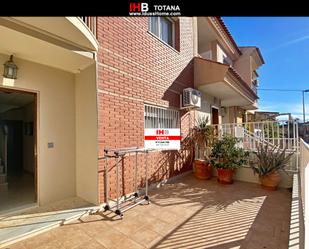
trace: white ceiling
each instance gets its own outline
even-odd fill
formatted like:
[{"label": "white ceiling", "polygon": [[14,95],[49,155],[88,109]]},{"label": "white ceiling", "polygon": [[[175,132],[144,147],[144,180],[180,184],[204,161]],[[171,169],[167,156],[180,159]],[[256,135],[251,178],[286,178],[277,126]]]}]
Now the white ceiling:
[{"label": "white ceiling", "polygon": [[76,73],[92,64],[95,61],[90,57],[89,53],[87,54],[76,51],[69,50],[36,38],[11,29],[5,27],[0,25],[0,32],[1,36],[0,47],[0,53],[10,55],[12,54],[16,57],[53,67],[58,68],[65,71]]},{"label": "white ceiling", "polygon": [[244,106],[252,104],[249,100],[230,86],[225,82],[213,82],[215,83],[210,83],[199,86],[198,89],[206,93],[221,99],[221,102],[222,106]]}]

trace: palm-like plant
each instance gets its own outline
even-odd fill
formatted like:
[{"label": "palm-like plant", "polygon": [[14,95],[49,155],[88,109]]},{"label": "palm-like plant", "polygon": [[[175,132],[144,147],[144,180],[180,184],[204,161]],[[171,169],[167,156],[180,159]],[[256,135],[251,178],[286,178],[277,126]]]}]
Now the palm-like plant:
[{"label": "palm-like plant", "polygon": [[197,149],[199,155],[197,156],[204,160],[209,162],[210,160],[209,156],[211,152],[211,149],[216,139],[215,131],[213,127],[207,123],[209,121],[208,117],[202,116],[197,119],[197,124],[193,127],[188,135],[184,140],[183,142],[183,146],[187,149],[193,151]]},{"label": "palm-like plant", "polygon": [[256,157],[256,159],[254,162],[250,163],[251,168],[253,169],[254,173],[259,175],[260,177],[263,176],[273,173],[279,170],[283,170],[284,171],[290,160],[293,155],[293,152],[287,154],[285,149],[282,150],[276,147],[271,147],[267,144],[268,145],[261,145],[257,147],[257,151],[252,153],[254,153]]}]

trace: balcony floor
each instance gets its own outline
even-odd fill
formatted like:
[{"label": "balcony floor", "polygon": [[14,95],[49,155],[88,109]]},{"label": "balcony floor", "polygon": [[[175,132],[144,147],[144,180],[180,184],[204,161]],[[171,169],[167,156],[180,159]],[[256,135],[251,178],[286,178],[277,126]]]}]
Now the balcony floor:
[{"label": "balcony floor", "polygon": [[236,182],[232,185],[219,185],[215,179],[208,181],[197,180],[190,174],[171,184],[167,184],[162,188],[151,191],[150,197],[153,202],[149,205],[138,206],[126,212],[123,220],[119,220],[114,214],[106,212],[99,215],[84,216],[77,220],[20,242],[9,247],[10,249],[43,248],[128,248],[159,248],[163,249],[174,248],[192,248],[233,249],[237,248],[260,249],[284,249],[288,247],[291,194],[288,190],[282,189],[274,192],[263,190],[256,184],[241,182]]}]

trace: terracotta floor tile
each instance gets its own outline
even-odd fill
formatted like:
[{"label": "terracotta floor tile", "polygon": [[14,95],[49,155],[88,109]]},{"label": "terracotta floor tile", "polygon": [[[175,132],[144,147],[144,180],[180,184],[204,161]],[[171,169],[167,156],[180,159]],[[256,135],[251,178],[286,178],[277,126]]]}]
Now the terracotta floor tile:
[{"label": "terracotta floor tile", "polygon": [[160,240],[162,237],[161,235],[149,229],[144,227],[139,230],[131,236],[129,237],[140,244],[144,246],[149,247],[153,244]]},{"label": "terracotta floor tile", "polygon": [[101,244],[95,240],[92,240],[92,241],[84,243],[73,249],[108,249],[105,247]]},{"label": "terracotta floor tile", "polygon": [[172,184],[167,184],[161,188],[150,191],[151,205],[138,206],[124,213],[124,218],[120,219],[111,212],[102,212],[95,215],[85,216],[78,220],[34,237],[12,245],[12,249],[18,248],[23,249],[51,248],[62,249],[66,248],[89,249],[95,248],[110,249],[119,248],[124,249],[155,248],[169,249],[189,248],[236,249],[283,249],[287,248],[289,233],[289,222],[291,193],[283,189],[276,191],[268,191],[261,189],[259,185],[236,181],[231,185],[221,185],[217,183],[215,178],[209,181],[198,181],[191,174]]}]

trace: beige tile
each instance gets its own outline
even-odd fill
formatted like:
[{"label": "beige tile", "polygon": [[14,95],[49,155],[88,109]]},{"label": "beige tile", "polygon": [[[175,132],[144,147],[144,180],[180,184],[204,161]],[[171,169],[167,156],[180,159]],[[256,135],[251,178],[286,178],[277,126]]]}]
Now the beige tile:
[{"label": "beige tile", "polygon": [[197,181],[192,175],[186,177],[173,184],[166,184],[163,188],[152,191],[151,198],[153,202],[149,205],[139,206],[126,212],[122,220],[112,212],[107,212],[83,217],[79,220],[26,240],[13,245],[12,249],[18,248],[22,249],[37,248],[54,248],[58,249],[71,248],[100,248],[104,249],[113,248],[129,249],[134,248],[175,248],[202,248],[225,249],[229,248],[256,249],[283,249],[287,248],[289,232],[289,218],[291,193],[285,190],[280,190],[275,192],[262,190],[259,185],[235,181],[233,185],[226,186],[218,184],[215,179],[208,181]]},{"label": "beige tile", "polygon": [[94,236],[92,238],[107,248],[115,248],[117,244],[121,242],[123,240],[128,239],[127,236],[120,232],[110,227],[111,228],[106,228],[104,232],[99,232]]},{"label": "beige tile", "polygon": [[62,247],[60,242],[56,240],[50,240],[52,241],[48,241],[44,243],[37,245],[35,246],[37,247],[29,246],[25,247],[28,249],[36,248],[37,249],[53,249],[57,248],[62,249],[64,248]]},{"label": "beige tile", "polygon": [[[11,245],[3,247],[5,249],[26,249],[26,247],[23,242],[17,242],[19,243],[15,243]],[[0,247],[1,249],[1,245]]]},{"label": "beige tile", "polygon": [[92,241],[84,243],[75,248],[76,249],[108,249],[105,247],[101,244],[95,240],[92,240]]},{"label": "beige tile", "polygon": [[37,248],[44,244],[47,244],[54,241],[56,239],[50,231],[47,232],[43,233],[33,237],[25,240],[23,243],[24,244],[26,248]]},{"label": "beige tile", "polygon": [[132,240],[127,238],[123,238],[123,239],[116,242],[113,247],[110,248],[112,249],[141,249],[146,248],[146,247]]},{"label": "beige tile", "polygon": [[163,236],[164,236],[175,228],[175,226],[165,222],[158,219],[154,222],[150,224],[147,225],[146,228],[158,233]]},{"label": "beige tile", "polygon": [[141,229],[137,231],[137,232],[130,236],[130,238],[142,245],[148,247],[153,244],[160,240],[162,237],[161,235],[147,228],[141,228]]},{"label": "beige tile", "polygon": [[76,225],[71,225],[69,226],[67,225],[51,231],[51,232],[55,238],[63,248],[65,248],[69,249],[77,247],[90,241],[91,241],[91,237],[85,233],[82,229],[77,228]]}]

